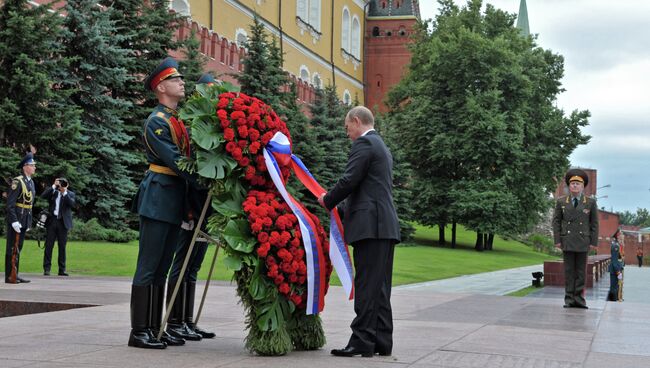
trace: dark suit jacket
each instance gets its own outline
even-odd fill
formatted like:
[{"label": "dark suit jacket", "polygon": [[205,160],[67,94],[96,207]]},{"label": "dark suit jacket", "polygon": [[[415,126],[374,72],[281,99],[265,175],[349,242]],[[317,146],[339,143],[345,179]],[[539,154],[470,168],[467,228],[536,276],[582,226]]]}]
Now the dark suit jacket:
[{"label": "dark suit jacket", "polygon": [[357,138],[352,146],[344,174],[324,198],[324,202],[327,208],[332,209],[347,197],[344,219],[345,242],[352,243],[366,239],[388,239],[400,242],[400,231],[398,219],[392,196],[392,173],[393,159],[390,152],[379,135],[374,130],[364,136]]},{"label": "dark suit jacket", "polygon": [[562,243],[562,251],[587,252],[589,249],[589,245],[598,246],[598,208],[595,199],[582,195],[578,203],[578,206],[574,208],[569,196],[559,198],[556,203],[552,224],[555,244]]},{"label": "dark suit jacket", "polygon": [[[75,193],[70,190],[68,190],[66,195],[61,198],[59,206],[59,213],[61,216],[65,227],[68,231],[73,227],[72,212],[73,207],[76,206]],[[50,186],[41,194],[41,198],[48,200],[48,211],[49,215],[45,226],[47,226],[55,219],[54,212],[56,205],[56,201],[59,191],[54,189]]]}]

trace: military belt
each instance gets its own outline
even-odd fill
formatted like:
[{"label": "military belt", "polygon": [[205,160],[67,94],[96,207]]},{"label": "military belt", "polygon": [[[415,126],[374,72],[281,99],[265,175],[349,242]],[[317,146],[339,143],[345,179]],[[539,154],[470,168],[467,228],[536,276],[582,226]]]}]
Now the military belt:
[{"label": "military belt", "polygon": [[178,174],[168,167],[154,164],[150,162],[149,169],[150,171],[161,174],[173,176],[178,176]]},{"label": "military belt", "polygon": [[21,208],[28,209],[32,209],[33,206],[31,204],[27,204],[17,203],[16,206]]}]

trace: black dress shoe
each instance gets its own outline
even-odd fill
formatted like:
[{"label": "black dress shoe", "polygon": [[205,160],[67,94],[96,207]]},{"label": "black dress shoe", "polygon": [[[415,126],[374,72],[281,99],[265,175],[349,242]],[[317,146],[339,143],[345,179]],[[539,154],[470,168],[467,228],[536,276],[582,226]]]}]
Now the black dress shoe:
[{"label": "black dress shoe", "polygon": [[50,271],[44,271],[43,275],[45,276],[49,276],[50,275]]},{"label": "black dress shoe", "polygon": [[20,278],[22,277],[17,277],[17,283],[27,283],[31,282],[31,280]]},{"label": "black dress shoe", "polygon": [[207,331],[200,328],[193,323],[186,323],[189,329],[193,330],[196,333],[207,339],[214,338],[217,336],[214,332]]},{"label": "black dress shoe", "polygon": [[[168,346],[180,346],[185,345],[185,340],[182,338],[178,338],[171,335],[166,332],[163,332],[161,336],[160,341],[164,342]],[[154,330],[154,336],[157,336],[157,331]]]},{"label": "black dress shoe", "polygon": [[194,341],[200,341],[202,338],[202,336],[189,328],[185,323],[178,324],[172,323],[168,323],[167,327],[166,332],[170,334],[171,336],[187,340]]},{"label": "black dress shoe", "polygon": [[141,348],[156,349],[164,349],[167,347],[166,343],[160,341],[155,338],[149,328],[144,330],[132,330],[129,337],[128,346]]},{"label": "black dress shoe", "polygon": [[374,352],[367,351],[363,351],[357,348],[352,346],[349,346],[343,349],[335,349],[331,350],[331,354],[335,356],[350,357],[357,356],[355,355],[360,355],[363,357],[372,357],[374,354]]},{"label": "black dress shoe", "polygon": [[58,276],[69,276],[69,274],[65,272],[60,272],[59,271]]},{"label": "black dress shoe", "polygon": [[570,304],[565,304],[564,303],[563,308],[570,308],[573,306]]},{"label": "black dress shoe", "polygon": [[576,308],[585,309],[589,309],[587,305],[581,304],[573,304],[572,307]]},{"label": "black dress shoe", "polygon": [[380,349],[375,349],[375,354],[379,355],[380,356],[391,356],[392,354],[390,350]]}]

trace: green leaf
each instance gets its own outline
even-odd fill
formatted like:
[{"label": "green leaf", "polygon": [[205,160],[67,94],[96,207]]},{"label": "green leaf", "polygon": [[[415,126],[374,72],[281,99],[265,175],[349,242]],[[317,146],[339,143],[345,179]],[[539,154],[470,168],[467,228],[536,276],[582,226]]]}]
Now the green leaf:
[{"label": "green leaf", "polygon": [[254,300],[262,300],[267,296],[268,292],[268,287],[266,283],[263,278],[257,273],[253,276],[248,288],[249,293]]},{"label": "green leaf", "polygon": [[261,331],[273,331],[284,325],[289,318],[294,309],[293,304],[288,302],[283,296],[280,296],[272,302],[259,307],[258,314],[257,324]]},{"label": "green leaf", "polygon": [[226,173],[231,171],[238,164],[230,157],[224,153],[212,151],[197,151],[197,171],[200,176],[212,179],[223,179],[226,175]]},{"label": "green leaf", "polygon": [[[225,142],[222,134],[215,124],[211,124],[209,120],[204,118],[197,118],[192,121],[192,140],[200,147],[206,150],[212,150]],[[208,122],[204,121],[208,120]]]},{"label": "green leaf", "polygon": [[212,203],[212,207],[220,214],[226,217],[245,216],[242,208],[243,197],[236,195],[235,199],[231,193],[224,193],[219,196],[213,199]]},{"label": "green leaf", "polygon": [[216,108],[214,104],[208,99],[201,96],[195,96],[186,102],[182,109],[180,110],[179,115],[182,120],[188,121],[193,120],[198,117],[210,117],[215,116],[216,112]]},{"label": "green leaf", "polygon": [[249,230],[249,225],[247,220],[230,220],[226,226],[222,235],[230,247],[234,250],[245,253],[251,253],[253,250],[257,240],[251,237]]},{"label": "green leaf", "polygon": [[241,270],[242,266],[242,258],[235,254],[229,254],[229,255],[225,257],[223,262],[227,268],[232,270],[237,271]]}]

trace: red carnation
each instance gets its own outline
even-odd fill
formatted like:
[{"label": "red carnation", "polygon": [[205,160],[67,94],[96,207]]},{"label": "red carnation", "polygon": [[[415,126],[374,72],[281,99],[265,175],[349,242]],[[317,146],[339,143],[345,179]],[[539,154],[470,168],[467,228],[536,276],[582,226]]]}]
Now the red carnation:
[{"label": "red carnation", "polygon": [[[249,147],[249,152],[253,154],[257,154],[257,153],[261,147],[261,146],[260,142],[256,141],[252,142]],[[249,136],[250,138],[250,134],[249,132]]]},{"label": "red carnation", "polygon": [[281,283],[278,289],[282,294],[286,295],[290,292],[290,288],[288,284],[286,283]]},{"label": "red carnation", "polygon": [[228,153],[232,153],[233,149],[237,146],[236,145],[233,141],[227,143],[225,148]]},{"label": "red carnation", "polygon": [[226,128],[225,130],[224,128],[224,138],[228,141],[233,141],[234,137],[234,130],[230,128]]},{"label": "red carnation", "polygon": [[[223,109],[227,107],[229,105],[230,101],[228,98],[220,98],[218,103],[217,106],[218,109]],[[221,110],[219,111],[223,111],[225,110]]]},{"label": "red carnation", "polygon": [[265,232],[260,232],[257,238],[260,243],[263,243],[268,242],[269,238],[269,234]]}]

